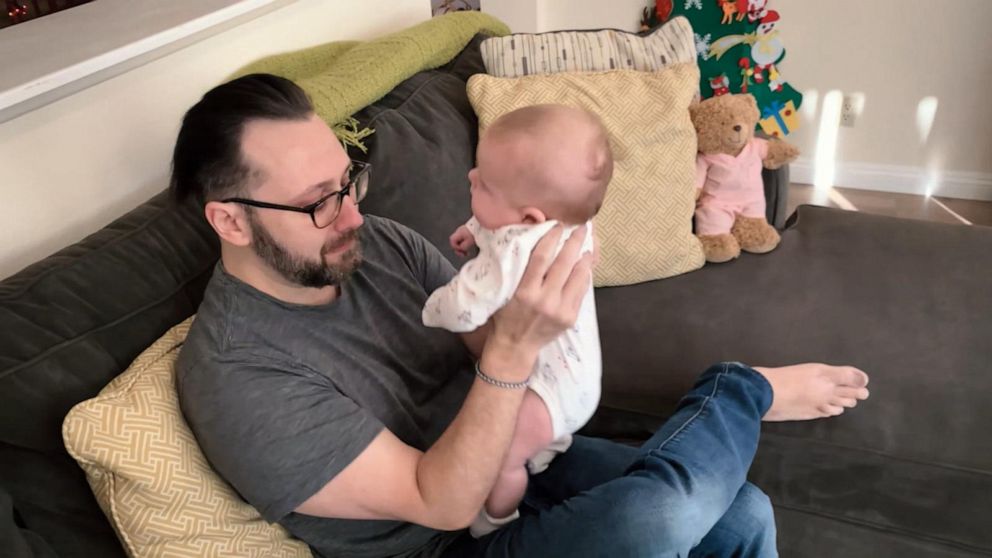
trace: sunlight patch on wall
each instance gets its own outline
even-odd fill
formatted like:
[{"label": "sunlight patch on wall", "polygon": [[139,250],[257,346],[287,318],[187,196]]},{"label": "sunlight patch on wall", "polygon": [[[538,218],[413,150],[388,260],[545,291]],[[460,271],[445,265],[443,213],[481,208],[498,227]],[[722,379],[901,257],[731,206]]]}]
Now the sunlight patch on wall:
[{"label": "sunlight patch on wall", "polygon": [[918,104],[916,117],[918,132],[919,132],[921,144],[926,144],[932,129],[939,103],[938,99],[933,96],[929,96],[922,99]]},{"label": "sunlight patch on wall", "polygon": [[829,190],[834,184],[836,172],[836,163],[837,143],[843,94],[838,90],[832,90],[824,95],[814,158],[814,203],[824,203],[827,199]]}]

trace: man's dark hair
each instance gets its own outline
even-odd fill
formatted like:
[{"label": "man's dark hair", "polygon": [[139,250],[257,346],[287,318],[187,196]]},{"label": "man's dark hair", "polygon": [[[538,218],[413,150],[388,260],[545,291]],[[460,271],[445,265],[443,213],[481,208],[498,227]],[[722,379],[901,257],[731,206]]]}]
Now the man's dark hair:
[{"label": "man's dark hair", "polygon": [[202,206],[205,202],[242,194],[253,172],[243,155],[241,141],[245,124],[254,119],[288,120],[306,120],[314,111],[312,103],[305,92],[291,80],[268,74],[250,74],[220,85],[211,90],[185,114],[174,149],[170,190],[174,200],[181,202],[193,196]]}]

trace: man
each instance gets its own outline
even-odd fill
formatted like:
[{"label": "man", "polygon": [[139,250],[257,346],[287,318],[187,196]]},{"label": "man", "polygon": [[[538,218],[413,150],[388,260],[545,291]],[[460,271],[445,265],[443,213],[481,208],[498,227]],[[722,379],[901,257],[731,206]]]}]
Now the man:
[{"label": "man", "polygon": [[798,420],[834,415],[867,397],[867,377],[859,370],[814,364],[776,369],[753,369],[733,362],[706,371],[670,420],[640,449],[580,436],[543,474],[533,477],[521,518],[482,538],[473,540],[465,529],[476,516],[495,481],[512,436],[524,388],[539,348],[573,323],[591,276],[592,259],[579,253],[582,235],[572,235],[556,258],[551,256],[561,230],[553,230],[535,249],[517,293],[488,326],[464,337],[421,325],[421,308],[429,293],[453,277],[454,268],[423,237],[391,221],[359,214],[358,205],[368,186],[369,168],[349,160],[330,129],[316,116],[306,95],[293,82],[270,75],[251,75],[224,84],[207,93],[185,116],[174,153],[172,189],[178,199],[195,195],[221,242],[221,258],[177,364],[177,385],[184,413],[212,467],[269,521],[278,522],[323,556],[775,556],[774,523],[768,498],[745,481],[763,420]]}]

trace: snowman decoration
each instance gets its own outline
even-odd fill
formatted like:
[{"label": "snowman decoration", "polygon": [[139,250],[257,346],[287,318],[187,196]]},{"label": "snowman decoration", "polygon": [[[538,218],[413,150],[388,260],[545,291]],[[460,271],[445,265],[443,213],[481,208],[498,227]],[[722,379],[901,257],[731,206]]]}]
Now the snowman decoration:
[{"label": "snowman decoration", "polygon": [[774,64],[783,57],[785,48],[782,41],[774,30],[776,23],[780,18],[778,12],[771,10],[761,19],[757,29],[757,37],[751,49],[751,57],[755,63],[755,81],[761,84],[764,80],[764,72],[768,71],[769,88],[774,91],[781,91],[783,81]]},{"label": "snowman decoration", "polygon": [[766,14],[761,18],[756,32],[743,35],[730,35],[722,37],[713,43],[710,48],[710,54],[719,60],[730,48],[742,43],[751,45],[751,51],[750,55],[754,62],[754,73],[753,77],[756,83],[763,83],[765,79],[764,72],[768,71],[769,88],[774,91],[780,91],[784,82],[774,64],[783,57],[785,48],[775,29],[776,23],[781,18],[776,10],[768,10]]}]

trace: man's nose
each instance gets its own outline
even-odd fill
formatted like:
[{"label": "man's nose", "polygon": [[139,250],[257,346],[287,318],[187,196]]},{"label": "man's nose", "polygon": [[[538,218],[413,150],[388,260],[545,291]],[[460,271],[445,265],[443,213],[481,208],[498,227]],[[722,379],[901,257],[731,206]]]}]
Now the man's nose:
[{"label": "man's nose", "polygon": [[346,231],[354,229],[362,225],[364,221],[364,219],[359,210],[358,205],[351,197],[345,197],[342,201],[342,205],[339,214],[334,223],[336,231]]}]

